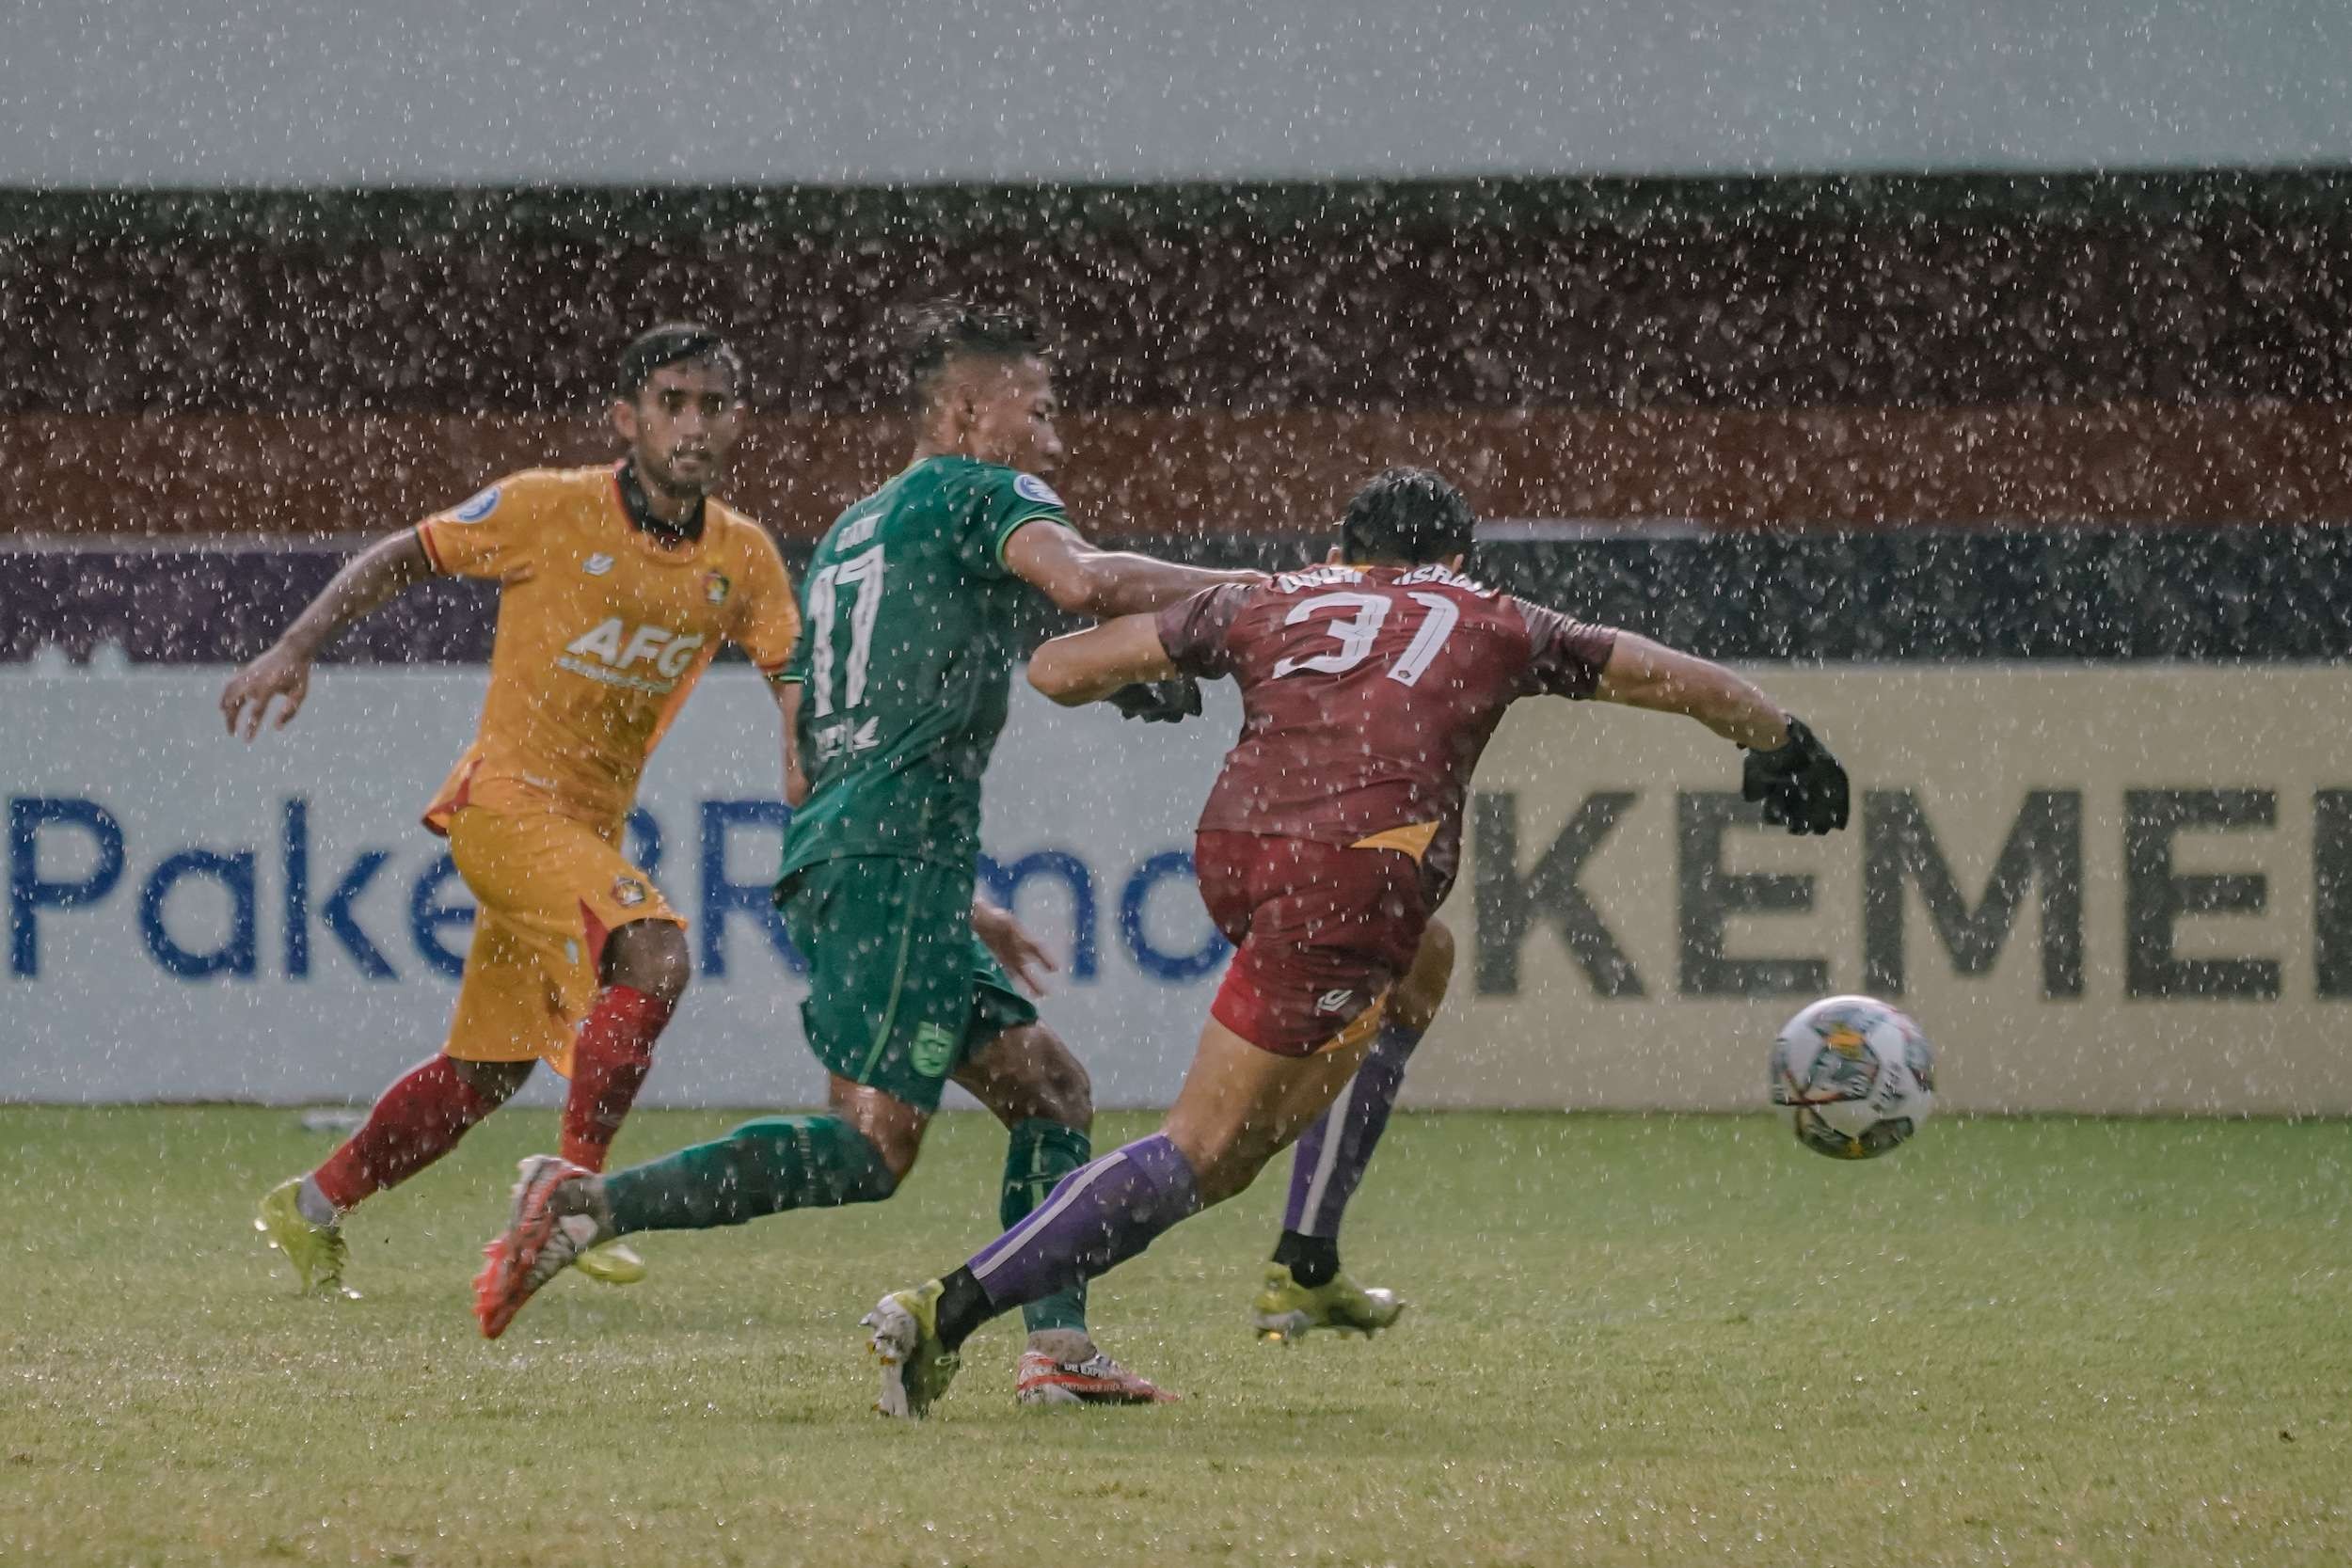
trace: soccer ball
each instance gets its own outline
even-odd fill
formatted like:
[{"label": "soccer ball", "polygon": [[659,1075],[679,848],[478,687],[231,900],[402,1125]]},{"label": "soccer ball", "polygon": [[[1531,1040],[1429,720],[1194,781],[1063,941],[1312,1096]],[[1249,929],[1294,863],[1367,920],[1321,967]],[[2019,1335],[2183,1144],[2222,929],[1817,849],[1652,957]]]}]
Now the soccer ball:
[{"label": "soccer ball", "polygon": [[1787,1108],[1795,1136],[1806,1148],[1830,1157],[1856,1160],[1878,1157],[1911,1138],[1933,1104],[1934,1069],[1932,1050],[1914,1022],[1902,1012],[1868,996],[1828,997],[1803,1009],[1782,1029],[1772,1049],[1768,1081],[1772,1103]]}]

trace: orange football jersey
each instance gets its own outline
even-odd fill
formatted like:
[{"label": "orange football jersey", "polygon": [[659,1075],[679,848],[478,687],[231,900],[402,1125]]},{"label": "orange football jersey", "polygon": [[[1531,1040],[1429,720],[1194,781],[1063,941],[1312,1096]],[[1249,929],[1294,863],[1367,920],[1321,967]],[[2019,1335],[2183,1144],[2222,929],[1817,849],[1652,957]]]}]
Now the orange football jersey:
[{"label": "orange football jersey", "polygon": [[506,812],[550,810],[596,824],[617,824],[630,807],[644,763],[723,639],[771,673],[786,665],[798,634],[799,617],[787,573],[771,540],[758,526],[715,500],[707,502],[701,538],[671,547],[636,527],[627,511],[614,467],[519,472],[417,526],[422,546],[437,572],[498,579],[501,587],[489,688],[476,738],[427,809],[424,821],[438,832],[464,804]]}]

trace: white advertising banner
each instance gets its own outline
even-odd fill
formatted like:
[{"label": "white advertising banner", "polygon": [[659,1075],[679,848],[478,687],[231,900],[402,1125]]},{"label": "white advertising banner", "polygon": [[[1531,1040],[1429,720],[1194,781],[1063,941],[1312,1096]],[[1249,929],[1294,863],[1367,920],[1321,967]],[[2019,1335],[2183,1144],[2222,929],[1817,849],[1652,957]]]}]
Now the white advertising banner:
[{"label": "white advertising banner", "polygon": [[[294,725],[247,745],[225,736],[216,703],[225,669],[0,675],[0,721],[15,739],[8,768],[10,950],[0,1031],[0,1099],[359,1101],[441,1043],[469,932],[471,897],[418,814],[472,733],[485,682],[484,672],[324,667]],[[1215,772],[1219,748],[1209,728],[1124,724],[1106,709],[1065,715],[1023,689],[987,799],[997,885],[1052,942],[1063,964],[1046,1013],[1092,1067],[1104,1103],[1157,1103],[1171,1095],[1222,955],[1189,880],[1189,823]],[[649,768],[628,847],[685,916],[698,975],[661,1045],[647,1103],[766,1105],[818,1101],[824,1079],[803,1048],[798,1005],[807,989],[768,901],[786,812],[777,799],[778,717],[756,676],[739,666],[714,670],[689,704]]]},{"label": "white advertising banner", "polygon": [[2337,668],[2010,665],[1757,671],[1768,689],[1810,721],[1852,768],[1853,819],[1848,832],[1804,840],[1763,829],[1740,804],[1727,751],[1694,724],[1617,712],[1518,711],[1483,766],[1454,924],[1474,931],[1454,991],[1470,1004],[1415,1068],[1422,1103],[1713,1107],[1759,1104],[1769,1038],[1802,1003],[1825,992],[1869,991],[1911,1010],[1938,1050],[1939,1099],[1947,1107],[2010,1110],[2293,1113],[2352,1111],[2352,671]]},{"label": "white advertising banner", "polygon": [[[1507,721],[1481,774],[1452,922],[1462,952],[1450,1009],[1417,1063],[1407,1102],[1461,1106],[1738,1108],[1760,1105],[1766,1046],[1785,1016],[1818,993],[1867,989],[1912,1009],[1938,1047],[1945,1104],[1990,1109],[2352,1112],[2352,681],[2333,668],[1970,666],[1764,673],[1850,761],[1857,788],[1852,831],[1823,841],[1766,832],[1736,800],[1738,755],[1689,722],[1610,709],[1532,703]],[[248,747],[221,734],[216,669],[0,675],[10,937],[0,1025],[0,1100],[361,1101],[440,1042],[469,930],[470,898],[416,814],[472,730],[482,673],[327,668],[296,723]],[[1104,709],[1062,713],[1021,689],[987,790],[988,876],[1062,958],[1045,1014],[1090,1067],[1104,1105],[1164,1104],[1180,1078],[1225,957],[1190,886],[1189,827],[1235,721],[1228,690],[1191,726],[1123,724]],[[698,694],[651,768],[630,847],[690,921],[698,977],[660,1050],[648,1102],[757,1106],[810,1103],[822,1092],[797,1016],[805,987],[765,901],[780,830],[774,710],[747,671],[720,669]]]}]

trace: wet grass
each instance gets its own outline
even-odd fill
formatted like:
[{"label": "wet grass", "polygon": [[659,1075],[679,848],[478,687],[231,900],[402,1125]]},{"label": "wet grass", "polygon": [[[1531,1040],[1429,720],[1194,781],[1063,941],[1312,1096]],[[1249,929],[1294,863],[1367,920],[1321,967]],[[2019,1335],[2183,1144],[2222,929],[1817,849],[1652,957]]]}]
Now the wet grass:
[{"label": "wet grass", "polygon": [[[958,1390],[923,1429],[877,1421],[854,1321],[880,1291],[949,1265],[993,1230],[1000,1135],[973,1117],[946,1117],[910,1189],[890,1206],[646,1242],[656,1278],[628,1292],[564,1280],[495,1346],[474,1337],[465,1287],[515,1157],[552,1138],[551,1116],[503,1114],[448,1162],[353,1221],[355,1302],[300,1301],[246,1228],[253,1196],[328,1146],[282,1111],[0,1109],[0,1560],[44,1563],[736,1564],[1417,1563],[1634,1564],[2343,1563],[2352,1557],[2352,1148],[2344,1124],[1943,1120],[1891,1160],[1848,1167],[1809,1156],[1763,1118],[1405,1117],[1350,1224],[1353,1267],[1415,1298],[1404,1328],[1382,1340],[1260,1349],[1241,1318],[1279,1202],[1277,1180],[1184,1229],[1096,1291],[1104,1343],[1191,1398],[1173,1409],[1051,1416],[1010,1403],[1011,1330],[976,1339]],[[661,1114],[633,1122],[623,1152],[654,1153],[724,1125],[725,1117]]]}]

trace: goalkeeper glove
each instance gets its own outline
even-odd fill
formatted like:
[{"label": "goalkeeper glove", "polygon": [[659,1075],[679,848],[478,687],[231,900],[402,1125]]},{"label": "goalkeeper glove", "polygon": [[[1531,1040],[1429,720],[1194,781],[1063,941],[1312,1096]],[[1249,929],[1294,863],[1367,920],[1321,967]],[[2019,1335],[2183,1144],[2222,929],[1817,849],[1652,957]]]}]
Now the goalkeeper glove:
[{"label": "goalkeeper glove", "polygon": [[1742,796],[1746,800],[1761,802],[1763,820],[1769,824],[1785,826],[1792,835],[1823,834],[1847,827],[1850,806],[1849,781],[1844,768],[1803,721],[1790,716],[1786,721],[1789,738],[1778,749],[1748,752],[1743,763]]},{"label": "goalkeeper glove", "polygon": [[1133,683],[1112,693],[1107,700],[1125,719],[1140,719],[1147,722],[1179,722],[1187,718],[1199,716],[1202,710],[1202,695],[1198,682],[1188,675],[1181,675],[1166,681]]}]

